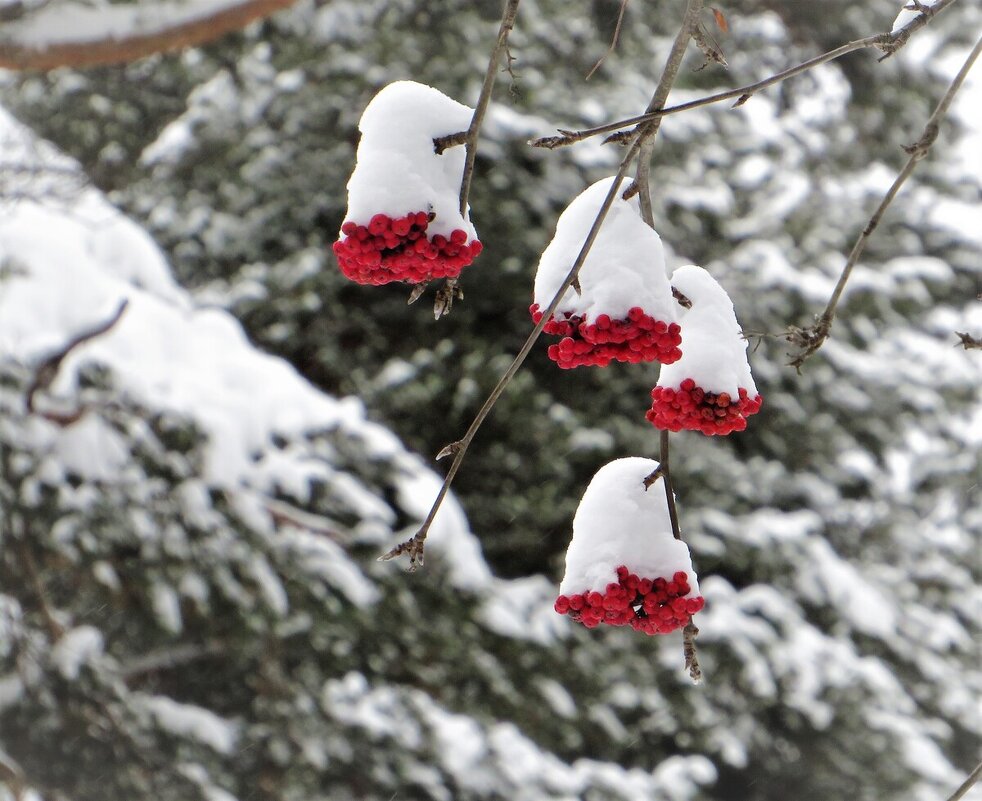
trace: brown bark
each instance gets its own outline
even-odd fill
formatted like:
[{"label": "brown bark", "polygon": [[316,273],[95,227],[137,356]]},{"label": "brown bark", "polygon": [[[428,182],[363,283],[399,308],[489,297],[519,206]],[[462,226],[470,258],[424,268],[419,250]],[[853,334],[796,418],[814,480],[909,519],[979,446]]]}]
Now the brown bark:
[{"label": "brown bark", "polygon": [[130,62],[154,54],[204,44],[232,31],[239,30],[252,22],[292,5],[295,0],[246,0],[236,5],[199,18],[184,22],[147,34],[136,34],[118,39],[109,37],[103,39],[72,42],[61,42],[49,45],[28,45],[0,37],[0,68],[19,70],[48,70],[60,67],[82,68]]}]

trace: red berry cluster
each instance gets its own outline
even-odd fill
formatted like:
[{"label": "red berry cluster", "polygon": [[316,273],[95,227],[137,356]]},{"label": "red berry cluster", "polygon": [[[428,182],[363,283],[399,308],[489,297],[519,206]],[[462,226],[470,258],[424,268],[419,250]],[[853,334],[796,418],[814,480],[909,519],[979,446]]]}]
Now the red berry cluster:
[{"label": "red berry cluster", "polygon": [[614,626],[629,626],[648,635],[668,633],[688,625],[691,615],[700,611],[704,605],[704,597],[685,598],[690,591],[686,572],[676,572],[671,580],[642,578],[630,572],[625,565],[617,569],[618,583],[608,583],[605,594],[595,591],[570,596],[560,595],[554,605],[556,612],[570,617],[588,628],[593,628],[602,623]]},{"label": "red berry cluster", "polygon": [[758,413],[763,399],[759,394],[750,399],[746,388],[739,388],[739,398],[733,398],[727,393],[710,393],[697,386],[692,378],[688,378],[682,381],[678,390],[665,387],[655,387],[651,393],[653,400],[651,408],[646,414],[646,418],[657,428],[677,432],[683,429],[700,431],[707,435],[725,435],[735,431],[743,431],[746,427],[746,417]]},{"label": "red berry cluster", "polygon": [[456,229],[447,237],[438,234],[428,239],[425,232],[432,217],[424,211],[393,219],[383,214],[374,215],[366,227],[350,221],[342,225],[343,238],[333,244],[333,248],[342,271],[346,277],[360,284],[381,285],[396,281],[419,283],[433,279],[458,276],[462,268],[470,264],[481,251],[483,246],[477,239],[467,243],[468,235],[464,230]]},{"label": "red berry cluster", "polygon": [[[631,307],[627,319],[612,319],[606,314],[599,314],[592,324],[586,318],[566,312],[563,319],[550,318],[543,329],[545,333],[564,337],[561,341],[548,347],[548,356],[564,369],[587,365],[606,366],[613,360],[634,363],[653,361],[670,364],[681,358],[680,325],[657,320],[648,315],[639,307]],[[538,324],[542,317],[538,304],[533,303],[529,309],[534,323]]]}]

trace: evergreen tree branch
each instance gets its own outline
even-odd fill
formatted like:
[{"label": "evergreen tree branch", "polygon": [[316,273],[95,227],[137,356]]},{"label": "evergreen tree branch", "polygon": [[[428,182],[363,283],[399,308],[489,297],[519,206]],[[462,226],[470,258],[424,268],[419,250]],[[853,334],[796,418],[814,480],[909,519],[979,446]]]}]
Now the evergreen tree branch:
[{"label": "evergreen tree branch", "polygon": [[[459,199],[460,214],[466,218],[470,191],[475,167],[478,139],[490,101],[498,70],[499,61],[507,46],[508,37],[514,26],[520,0],[506,0],[496,41],[491,53],[481,90],[468,130],[464,133],[453,134],[433,141],[436,152],[441,153],[448,147],[457,144],[464,144],[466,155]],[[434,315],[437,319],[449,312],[455,299],[463,296],[457,286],[458,278],[449,278],[437,293],[434,306]]]},{"label": "evergreen tree branch", "polygon": [[[5,26],[0,38],[0,68],[16,70],[49,70],[60,67],[82,68],[130,62],[153,54],[204,44],[292,5],[296,0],[242,0],[223,4],[209,3],[196,9],[193,4],[167,4],[153,1],[142,3],[160,19],[165,18],[163,6],[170,5],[168,21],[142,29],[133,21],[132,6],[102,6],[91,8],[80,4],[72,11],[75,15],[100,27],[98,38],[51,35],[65,27],[56,15],[65,13],[65,7],[44,6]],[[79,24],[83,31],[87,26]]]},{"label": "evergreen tree branch", "polygon": [[[379,561],[387,561],[405,554],[409,555],[411,572],[423,564],[424,546],[431,525],[444,500],[478,430],[524,362],[548,321],[554,314],[567,290],[576,284],[579,272],[595,241],[618,192],[635,158],[639,156],[647,139],[656,135],[659,125],[641,125],[632,133],[633,141],[621,162],[610,189],[570,270],[520,350],[481,407],[462,439],[447,446],[440,453],[447,455],[453,453],[454,457],[440,490],[421,526],[411,538],[397,545],[380,557]],[[666,83],[664,74],[648,107],[658,105],[659,95],[663,104],[675,75]],[[702,7],[702,0],[689,0],[683,29],[689,22],[688,10],[694,6]],[[666,70],[673,64],[675,49],[674,45]],[[676,75],[679,67],[676,63],[674,69]]]},{"label": "evergreen tree branch", "polygon": [[797,350],[789,364],[799,371],[804,362],[821,347],[829,335],[839,301],[853,269],[864,249],[869,238],[879,225],[883,215],[915,168],[919,161],[925,158],[939,135],[940,125],[952,102],[982,50],[982,37],[980,37],[935,109],[918,140],[904,149],[909,155],[909,159],[898,175],[855,242],[825,309],[816,319],[816,324],[803,329],[790,325],[785,337]]},{"label": "evergreen tree branch", "polygon": [[967,793],[978,781],[982,775],[982,762],[980,762],[969,775],[966,779],[946,801],[960,801]]},{"label": "evergreen tree branch", "polygon": [[[734,108],[744,104],[756,93],[823,64],[859,50],[875,47],[885,52],[887,58],[905,45],[913,33],[927,25],[930,20],[957,0],[942,0],[929,11],[922,13],[897,32],[876,34],[853,41],[754,83],[667,108],[656,108],[638,116],[578,131],[559,129],[560,136],[541,137],[530,142],[531,146],[552,149],[567,146],[599,134],[610,133],[657,119],[668,115],[682,112],[736,98]],[[610,139],[619,139],[621,134]]]}]

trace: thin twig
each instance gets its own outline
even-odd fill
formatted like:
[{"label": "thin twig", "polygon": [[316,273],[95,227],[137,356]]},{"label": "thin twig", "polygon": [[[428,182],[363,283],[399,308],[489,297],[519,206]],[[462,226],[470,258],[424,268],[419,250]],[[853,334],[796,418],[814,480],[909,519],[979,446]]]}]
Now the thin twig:
[{"label": "thin twig", "polygon": [[216,640],[203,644],[186,644],[147,653],[120,666],[119,674],[123,680],[129,682],[148,674],[173,669],[197,661],[227,654],[229,645]]},{"label": "thin twig", "polygon": [[980,762],[966,779],[946,801],[960,801],[982,776],[982,762]]},{"label": "thin twig", "polygon": [[594,65],[585,77],[587,82],[604,62],[615,50],[618,42],[626,10],[629,0],[621,0],[618,16],[610,45],[607,50]]},{"label": "thin twig", "polygon": [[26,392],[26,409],[29,414],[35,413],[35,398],[36,394],[49,388],[56,377],[63,361],[71,352],[85,343],[106,333],[116,325],[128,306],[128,299],[123,299],[114,314],[107,320],[77,334],[66,344],[54,353],[43,359],[36,369],[34,376]]},{"label": "thin twig", "polygon": [[466,214],[470,188],[472,181],[476,156],[477,144],[480,132],[490,101],[497,73],[500,56],[506,46],[508,37],[514,26],[520,0],[506,0],[495,46],[491,54],[481,91],[465,140],[466,157],[460,195],[460,211],[462,215]]},{"label": "thin twig", "polygon": [[[454,457],[443,483],[426,517],[413,537],[397,545],[378,559],[383,562],[408,553],[410,559],[410,571],[423,564],[424,544],[433,521],[446,496],[473,439],[483,422],[520,368],[549,320],[554,314],[566,292],[576,282],[578,274],[590,251],[633,161],[639,154],[647,138],[657,134],[657,125],[639,127],[633,142],[622,160],[609,190],[582,247],[569,272],[518,353],[481,407],[462,439],[448,446]],[[659,92],[669,93],[660,82],[650,106],[655,104]],[[702,0],[689,0],[689,5],[701,5]]]},{"label": "thin twig", "polygon": [[21,536],[16,538],[18,557],[37,598],[40,610],[52,642],[58,642],[64,633],[64,629],[54,616],[48,601],[46,592],[33,556],[23,536],[27,533],[22,529]]},{"label": "thin twig", "polygon": [[837,306],[853,268],[861,255],[869,238],[878,226],[883,215],[915,168],[918,162],[927,156],[939,133],[939,127],[954,98],[982,50],[982,37],[980,37],[931,116],[918,140],[903,149],[909,154],[909,158],[855,242],[824,311],[817,318],[815,325],[804,329],[789,325],[786,339],[799,350],[789,364],[799,370],[805,361],[822,346],[829,335]]},{"label": "thin twig", "polygon": [[617,174],[586,240],[569,272],[539,321],[476,415],[462,439],[449,445],[442,452],[449,450],[455,455],[444,481],[432,506],[422,524],[413,537],[399,544],[378,559],[385,562],[408,552],[410,558],[410,571],[423,564],[424,543],[435,516],[443,502],[465,456],[469,446],[484,420],[524,362],[548,321],[559,305],[567,289],[572,286],[597,236],[631,163],[639,151],[642,140],[639,136],[622,161]]},{"label": "thin twig", "polygon": [[850,42],[755,83],[670,107],[653,110],[642,115],[578,131],[560,129],[561,136],[542,137],[531,141],[530,146],[552,149],[570,145],[596,135],[617,131],[669,115],[737,98],[733,107],[740,106],[760,91],[823,64],[858,50],[875,47],[885,51],[888,57],[900,49],[909,39],[912,34],[924,26],[935,16],[956,0],[942,0],[932,9],[930,14],[923,13],[894,34],[880,33]]},{"label": "thin twig", "polygon": [[[506,49],[508,37],[514,26],[520,0],[506,0],[496,41],[491,53],[479,97],[470,124],[466,133],[453,134],[434,141],[434,147],[437,153],[442,153],[445,148],[462,143],[465,147],[466,154],[459,199],[460,216],[467,217],[469,195],[474,172],[479,135],[490,101],[498,70],[498,66],[502,52]],[[462,299],[462,292],[457,288],[458,278],[449,278],[437,293],[434,306],[434,317],[438,319],[449,312],[455,299]],[[509,72],[511,59],[509,58]]]}]

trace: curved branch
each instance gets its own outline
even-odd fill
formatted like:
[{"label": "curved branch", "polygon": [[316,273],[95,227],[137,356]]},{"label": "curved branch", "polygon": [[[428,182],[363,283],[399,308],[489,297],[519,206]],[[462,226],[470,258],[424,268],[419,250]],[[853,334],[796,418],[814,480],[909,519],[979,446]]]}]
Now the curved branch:
[{"label": "curved branch", "polygon": [[804,362],[821,347],[830,334],[838,303],[853,269],[864,250],[869,238],[878,226],[884,214],[920,161],[926,157],[938,136],[941,122],[971,69],[982,51],[982,37],[980,37],[929,119],[919,139],[904,149],[909,158],[855,242],[825,309],[818,317],[815,325],[803,329],[790,325],[785,338],[798,349],[789,364],[799,371]]},{"label": "curved branch", "polygon": [[145,3],[146,11],[143,20],[129,5],[92,8],[75,3],[69,15],[65,6],[45,7],[24,18],[5,25],[0,40],[0,68],[16,70],[48,70],[60,67],[82,68],[130,62],[157,53],[204,44],[291,5],[296,0],[206,0],[194,4],[167,2]]},{"label": "curved branch", "polygon": [[616,132],[622,129],[655,120],[668,115],[686,111],[732,99],[737,99],[733,107],[740,106],[760,91],[823,64],[859,50],[875,47],[885,52],[885,59],[905,45],[913,33],[922,28],[936,15],[952,4],[956,0],[941,0],[937,4],[894,33],[879,33],[850,42],[757,82],[666,108],[651,110],[642,115],[578,131],[559,129],[560,136],[543,137],[529,141],[530,146],[552,149],[567,146],[599,134]]}]

